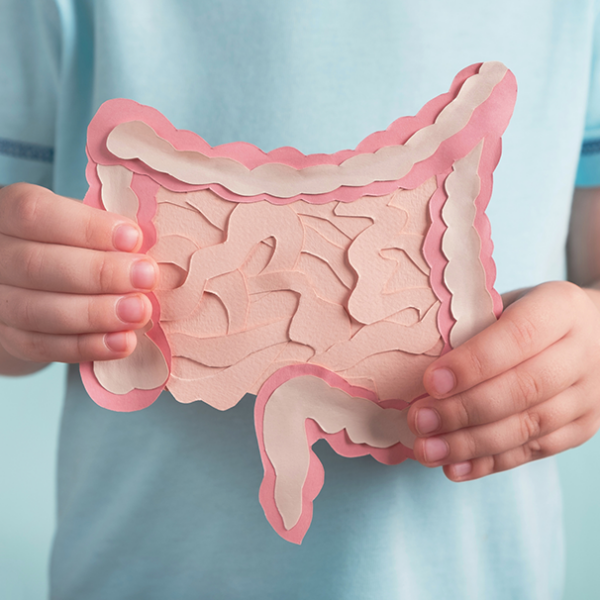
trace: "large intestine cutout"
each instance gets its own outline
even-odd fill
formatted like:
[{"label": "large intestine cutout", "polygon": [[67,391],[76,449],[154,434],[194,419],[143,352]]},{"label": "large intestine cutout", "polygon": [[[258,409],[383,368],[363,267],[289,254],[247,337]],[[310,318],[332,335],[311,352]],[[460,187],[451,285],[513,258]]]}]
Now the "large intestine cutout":
[{"label": "large intestine cutout", "polygon": [[491,323],[500,314],[501,300],[493,288],[495,274],[489,223],[484,212],[491,195],[492,173],[500,157],[501,136],[510,118],[517,90],[513,75],[499,62],[465,68],[456,78],[449,93],[430,101],[417,116],[398,120],[385,131],[370,135],[353,151],[307,156],[289,147],[266,154],[250,144],[238,143],[212,148],[194,133],[176,130],[158,111],[123,99],[104,103],[88,128],[88,204],[137,219],[145,234],[143,249],[159,263],[161,278],[152,295],[153,312],[151,324],[138,334],[137,350],[127,359],[80,366],[84,383],[96,403],[113,410],[132,411],[149,406],[165,388],[180,402],[202,401],[222,411],[234,407],[247,392],[256,394],[255,427],[265,473],[259,499],[272,526],[285,539],[300,544],[309,526],[315,499],[324,482],[323,468],[310,446],[323,437],[341,456],[370,456],[385,464],[396,464],[412,456],[413,437],[406,423],[406,406],[423,394],[422,373],[433,359]]}]

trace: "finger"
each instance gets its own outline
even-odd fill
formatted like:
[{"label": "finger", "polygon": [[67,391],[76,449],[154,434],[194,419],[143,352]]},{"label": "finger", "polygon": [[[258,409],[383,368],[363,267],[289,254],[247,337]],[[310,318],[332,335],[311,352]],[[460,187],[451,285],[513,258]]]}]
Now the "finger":
[{"label": "finger", "polygon": [[0,233],[27,240],[101,250],[116,250],[131,252],[139,250],[142,242],[142,232],[137,224],[123,216],[93,208],[75,200],[57,195],[42,187],[22,183],[4,187],[0,192]]},{"label": "finger", "polygon": [[42,363],[49,362],[56,362],[75,363],[100,360],[111,360],[125,357],[132,353],[135,348],[137,340],[135,332],[131,331],[112,332],[104,334],[96,333],[77,335],[57,335],[33,332],[27,332],[0,325],[0,335],[4,347],[15,357],[24,360]]},{"label": "finger", "polygon": [[431,467],[445,464],[458,463],[482,457],[496,455],[524,445],[532,443],[578,419],[590,409],[586,406],[584,407],[577,401],[583,392],[576,384],[562,393],[530,409],[497,422],[469,428],[430,438],[417,438],[414,447],[415,456],[419,462]]},{"label": "finger", "polygon": [[80,294],[128,293],[136,290],[145,291],[153,289],[158,279],[158,265],[148,256],[117,252],[107,252],[27,241],[0,235],[0,249],[3,259],[0,263],[0,283],[27,289]]},{"label": "finger", "polygon": [[101,295],[89,296],[25,290],[8,286],[0,285],[0,322],[13,328],[25,331],[64,335],[69,334],[96,333],[137,329],[145,325],[152,315],[151,301],[144,294],[133,294],[124,296],[112,295]]},{"label": "finger", "polygon": [[444,466],[444,471],[447,477],[453,481],[459,482],[477,479],[485,476],[514,468],[535,460],[548,457],[578,446],[590,439],[598,428],[598,424],[593,423],[585,417],[581,418],[543,437],[518,447],[496,455],[483,457],[468,461]]},{"label": "finger", "polygon": [[514,290],[505,293],[501,296],[504,309],[505,309],[516,301],[524,296],[531,291],[532,288],[522,288]]},{"label": "finger", "polygon": [[582,376],[587,362],[580,343],[572,337],[565,337],[534,357],[499,375],[461,393],[442,400],[438,400],[428,397],[413,403],[408,413],[408,425],[417,436],[424,436],[455,431],[465,428],[496,422],[524,411],[566,390]]},{"label": "finger", "polygon": [[537,354],[566,335],[573,326],[575,316],[582,302],[590,302],[584,292],[575,285],[565,282],[554,282],[539,286],[507,308],[498,321],[457,348],[439,358],[427,368],[424,374],[424,384],[427,391],[432,397],[441,398],[459,393],[510,369]]}]

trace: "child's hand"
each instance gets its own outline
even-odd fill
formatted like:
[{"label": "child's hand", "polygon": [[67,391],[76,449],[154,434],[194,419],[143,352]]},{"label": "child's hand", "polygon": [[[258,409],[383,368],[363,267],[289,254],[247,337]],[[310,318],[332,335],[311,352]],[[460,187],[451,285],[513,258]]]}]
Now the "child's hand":
[{"label": "child's hand", "polygon": [[124,357],[132,352],[136,343],[135,330],[145,325],[151,316],[151,303],[144,294],[155,286],[159,267],[149,258],[133,253],[142,246],[141,231],[136,224],[121,216],[97,210],[70,199],[58,196],[43,188],[26,184],[17,184],[0,189],[0,347],[5,364],[15,364],[13,358],[38,363],[56,361],[73,363],[92,360],[103,360]]},{"label": "child's hand", "polygon": [[600,315],[597,290],[585,290],[568,282],[552,282],[533,288],[506,309],[499,321],[459,347],[433,362],[423,376],[426,389],[432,397],[415,402],[409,411],[408,422],[413,432],[419,436],[414,447],[415,457],[424,465],[432,467],[443,465],[445,474],[454,481],[470,480],[515,467],[530,461],[552,455],[581,444],[593,436],[600,426]]}]

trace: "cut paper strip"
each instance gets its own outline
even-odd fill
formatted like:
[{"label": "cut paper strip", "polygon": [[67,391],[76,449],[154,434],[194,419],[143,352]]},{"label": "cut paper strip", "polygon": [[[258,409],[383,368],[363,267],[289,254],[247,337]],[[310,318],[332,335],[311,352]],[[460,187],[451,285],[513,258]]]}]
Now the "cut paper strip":
[{"label": "cut paper strip", "polygon": [[[128,358],[96,364],[92,362],[81,363],[80,370],[82,381],[86,389],[95,402],[104,408],[121,412],[131,412],[141,410],[151,405],[165,388],[165,379],[171,371],[171,351],[163,330],[158,324],[160,319],[160,308],[156,297],[151,294],[152,313],[151,328],[144,328],[138,335],[138,345],[132,355]],[[152,373],[147,380],[142,377],[147,370],[150,364]],[[101,377],[104,381],[104,386],[100,383],[95,370],[102,373]],[[128,372],[131,365],[135,366],[132,372]],[[113,393],[109,388],[119,390]],[[156,356],[159,349],[161,357]],[[149,385],[157,385],[153,389]],[[139,379],[144,380],[137,384]]]},{"label": "cut paper strip", "polygon": [[432,124],[418,130],[405,144],[383,147],[371,154],[356,154],[337,165],[326,164],[295,168],[284,164],[267,162],[252,168],[228,157],[211,157],[196,151],[178,150],[167,140],[159,136],[151,126],[141,121],[129,121],[119,124],[109,133],[106,143],[109,152],[121,160],[138,160],[156,171],[169,174],[180,181],[192,185],[205,185],[218,184],[241,196],[256,196],[264,193],[284,199],[302,195],[320,195],[333,191],[343,186],[364,187],[376,181],[397,181],[407,175],[415,164],[432,156],[442,143],[456,134],[467,125],[474,111],[487,100],[495,88],[507,75],[507,68],[499,62],[490,62],[482,65],[478,73],[471,76],[463,85],[455,100],[446,106]]},{"label": "cut paper strip", "polygon": [[470,66],[457,76],[449,92],[429,102],[416,116],[397,120],[387,130],[371,134],[353,150],[307,156],[288,146],[268,153],[242,142],[212,148],[195,133],[176,130],[159,112],[127,100],[111,100],[102,106],[90,124],[88,136],[88,204],[137,219],[144,233],[144,250],[160,264],[160,285],[153,295],[152,329],[141,333],[136,356],[110,363],[82,366],[83,381],[95,402],[114,410],[136,410],[149,405],[164,388],[181,402],[203,401],[222,411],[234,407],[246,393],[259,393],[254,421],[265,474],[259,497],[269,521],[281,537],[299,544],[310,525],[313,501],[324,483],[323,468],[310,449],[315,440],[325,438],[336,452],[348,457],[369,455],[389,465],[413,456],[404,407],[424,394],[421,374],[434,359],[486,327],[500,314],[502,303],[493,287],[495,276],[490,228],[485,211],[491,196],[492,174],[500,158],[501,138],[510,118],[517,93],[514,75],[498,62]]},{"label": "cut paper strip", "polygon": [[123,215],[133,220],[137,220],[137,214],[139,206],[138,199],[130,187],[133,177],[133,173],[129,170],[119,165],[113,165],[107,166],[101,165],[97,165],[97,172],[102,185],[101,197],[103,206],[107,211]]},{"label": "cut paper strip", "polygon": [[326,381],[313,375],[304,375],[288,380],[275,389],[264,406],[263,423],[263,437],[265,453],[275,472],[274,499],[286,530],[293,529],[302,515],[302,492],[308,473],[310,459],[305,428],[306,420],[313,420],[327,436],[345,430],[351,444],[364,445],[374,448],[388,448],[400,442],[407,446],[412,445],[414,438],[407,425],[405,412],[383,408],[376,403],[363,397],[364,391],[355,397],[343,389],[330,386]]},{"label": "cut paper strip", "polygon": [[255,419],[261,456],[265,473],[260,490],[260,500],[268,520],[279,535],[288,541],[300,543],[310,524],[314,500],[324,483],[323,466],[310,448],[318,439],[325,439],[338,454],[349,457],[370,455],[383,464],[397,464],[410,456],[415,437],[409,430],[406,419],[406,403],[396,402],[379,403],[374,394],[366,389],[349,385],[345,379],[321,367],[309,364],[281,369],[267,380],[259,392],[255,408]]},{"label": "cut paper strip", "polygon": [[433,347],[441,337],[437,328],[437,304],[427,312],[422,319],[413,325],[408,327],[389,321],[380,321],[370,326],[366,326],[361,329],[350,339],[343,341],[331,346],[324,352],[315,356],[315,362],[336,372],[345,371],[368,357],[388,352],[400,351],[411,354],[422,354]]},{"label": "cut paper strip", "polygon": [[137,339],[136,350],[129,356],[119,360],[102,361],[94,363],[94,374],[100,385],[113,394],[124,395],[135,390],[150,390],[159,388],[165,385],[169,375],[169,369],[164,356],[157,344],[145,334],[153,326],[151,321],[148,325],[143,329],[136,331]]},{"label": "cut paper strip", "polygon": [[[476,214],[475,203],[480,191],[480,181],[476,167],[479,163],[482,147],[481,142],[469,155],[455,163],[452,173],[447,177],[445,185],[448,198],[441,215],[448,228],[443,238],[442,249],[448,261],[444,274],[446,286],[452,295],[451,310],[456,323],[450,333],[450,343],[454,348],[495,321],[493,300],[485,285],[485,272],[479,258],[481,247],[481,241],[474,225]],[[465,271],[472,273],[470,278],[462,278],[459,274]]]},{"label": "cut paper strip", "polygon": [[169,235],[160,237],[155,245],[149,250],[148,254],[158,262],[173,264],[188,272],[190,260],[193,254],[198,250],[198,246],[189,238],[178,235]]}]

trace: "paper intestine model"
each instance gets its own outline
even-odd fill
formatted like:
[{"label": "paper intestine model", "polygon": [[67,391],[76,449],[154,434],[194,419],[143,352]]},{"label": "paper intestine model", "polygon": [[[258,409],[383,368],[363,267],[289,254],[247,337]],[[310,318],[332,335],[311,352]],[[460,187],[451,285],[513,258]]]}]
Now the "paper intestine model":
[{"label": "paper intestine model", "polygon": [[127,100],[111,100],[102,106],[89,126],[86,204],[134,218],[145,232],[144,250],[160,264],[160,286],[150,297],[153,304],[152,322],[138,334],[137,348],[130,358],[81,365],[82,379],[93,400],[107,409],[130,412],[148,407],[165,388],[181,403],[201,401],[223,411],[236,405],[247,392],[256,394],[255,427],[265,474],[258,496],[270,523],[281,537],[300,544],[310,524],[314,501],[324,482],[323,467],[310,447],[324,437],[336,452],[347,457],[370,455],[382,463],[396,464],[411,456],[413,438],[406,424],[406,406],[424,393],[422,375],[429,362],[492,323],[501,312],[501,301],[493,286],[495,276],[489,223],[484,213],[492,191],[492,173],[500,158],[501,136],[511,116],[516,95],[515,76],[500,62],[472,65],[457,76],[449,92],[429,102],[415,117],[404,118],[365,139],[357,148],[330,155],[304,155],[290,147],[266,153],[247,143],[235,143],[212,148],[195,133],[176,130],[158,111]]}]

